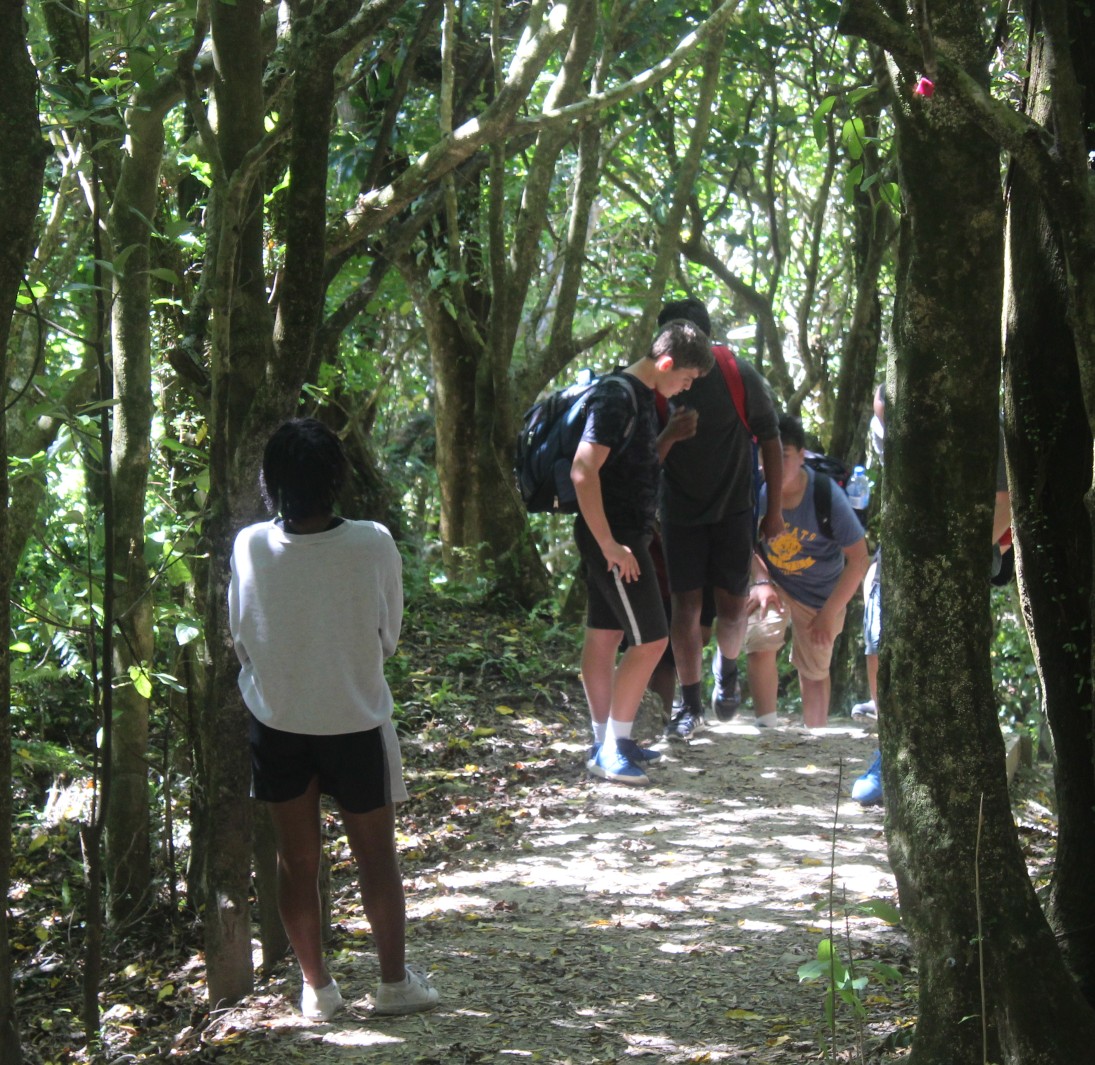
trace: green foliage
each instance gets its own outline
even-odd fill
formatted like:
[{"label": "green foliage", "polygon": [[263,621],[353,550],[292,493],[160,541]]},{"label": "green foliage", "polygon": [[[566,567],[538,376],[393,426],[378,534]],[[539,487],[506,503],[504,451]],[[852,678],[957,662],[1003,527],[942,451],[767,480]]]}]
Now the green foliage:
[{"label": "green foliage", "polygon": [[819,983],[824,988],[823,1007],[825,1018],[830,1027],[835,1023],[838,1009],[841,1004],[849,1008],[857,1020],[866,1020],[867,1012],[863,993],[873,977],[885,986],[896,984],[902,979],[900,972],[888,964],[872,961],[856,962],[850,955],[846,960],[840,957],[838,949],[830,938],[819,941],[817,958],[798,967],[797,973],[800,982]]}]

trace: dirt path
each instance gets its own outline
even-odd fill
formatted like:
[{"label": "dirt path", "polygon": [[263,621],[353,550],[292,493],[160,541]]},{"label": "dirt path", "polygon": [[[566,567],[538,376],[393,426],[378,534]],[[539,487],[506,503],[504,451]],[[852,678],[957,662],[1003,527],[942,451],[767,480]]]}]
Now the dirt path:
[{"label": "dirt path", "polygon": [[[875,751],[875,738],[854,727],[811,733],[789,726],[760,731],[748,724],[717,725],[687,747],[675,745],[647,790],[591,780],[583,773],[584,739],[570,727],[516,715],[506,720],[500,754],[515,777],[469,759],[442,772],[424,770],[417,783],[447,808],[451,846],[413,812],[404,850],[409,886],[409,958],[431,971],[443,1005],[433,1014],[400,1019],[371,1019],[367,1002],[376,976],[361,912],[347,883],[336,902],[340,930],[332,965],[351,1007],[326,1025],[309,1025],[291,1008],[300,987],[288,965],[242,1008],[223,1015],[204,1032],[199,1046],[181,1041],[177,1053],[188,1060],[412,1063],[529,1062],[802,1062],[820,1051],[823,989],[798,980],[797,971],[829,933],[829,877],[838,775],[843,762],[843,796]],[[871,957],[896,965],[912,981],[903,932],[854,908],[862,900],[894,897],[894,883],[886,862],[881,809],[862,809],[845,797],[837,814],[835,864],[840,953],[847,957],[849,935],[857,963]],[[898,989],[873,984],[866,989],[868,1051],[910,1022],[913,1008]],[[851,1048],[855,1029],[844,1012],[836,1050]]]}]

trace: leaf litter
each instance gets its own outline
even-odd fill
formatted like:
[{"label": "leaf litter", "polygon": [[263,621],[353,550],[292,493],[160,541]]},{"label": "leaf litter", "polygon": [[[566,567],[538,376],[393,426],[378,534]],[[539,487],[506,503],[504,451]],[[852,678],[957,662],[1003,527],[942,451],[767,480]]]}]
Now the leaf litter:
[{"label": "leaf litter", "polygon": [[[409,669],[396,683],[410,801],[399,810],[398,829],[408,908],[408,961],[429,971],[443,1001],[435,1012],[403,1018],[372,1018],[369,1007],[378,971],[345,840],[329,817],[333,926],[328,958],[348,1006],[327,1024],[306,1023],[296,1008],[301,982],[291,958],[277,963],[238,1006],[210,1013],[204,1001],[204,972],[197,926],[156,947],[155,978],[141,991],[116,979],[104,990],[104,1060],[331,1065],[365,1060],[380,1065],[524,1061],[557,1065],[631,1061],[797,1064],[805,1060],[858,1060],[859,1037],[850,1012],[838,1013],[837,1044],[831,1048],[822,985],[799,982],[798,972],[830,937],[839,956],[863,968],[882,963],[901,973],[898,983],[864,989],[864,1044],[871,1062],[903,1059],[915,1017],[916,973],[897,913],[880,808],[861,808],[847,797],[852,780],[870,764],[877,738],[837,717],[831,728],[809,733],[785,720],[778,729],[755,729],[748,710],[732,723],[715,725],[688,744],[671,744],[645,789],[591,779],[584,769],[589,730],[576,671],[559,668],[574,648],[558,639],[550,676],[517,666],[512,640],[498,657],[466,651],[498,646],[485,615],[409,638],[439,662],[452,657],[472,674]],[[89,1060],[74,1042],[79,980],[52,992],[72,995],[69,1024],[35,1028],[24,1041],[29,1065]],[[1034,800],[1020,821],[1047,854],[1053,816]],[[656,741],[662,722],[649,695],[637,721],[636,738]],[[539,662],[552,660],[553,647],[540,645]]]}]

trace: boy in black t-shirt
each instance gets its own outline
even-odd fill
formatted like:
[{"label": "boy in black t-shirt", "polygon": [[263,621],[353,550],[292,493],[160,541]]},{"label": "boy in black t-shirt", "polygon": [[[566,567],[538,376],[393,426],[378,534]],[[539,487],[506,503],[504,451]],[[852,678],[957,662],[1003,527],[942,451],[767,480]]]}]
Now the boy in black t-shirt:
[{"label": "boy in black t-shirt", "polygon": [[[582,677],[593,721],[594,741],[586,766],[594,776],[639,785],[650,783],[642,766],[661,757],[638,746],[631,737],[632,725],[646,685],[667,644],[668,630],[655,571],[648,549],[655,522],[660,458],[674,441],[688,438],[696,431],[695,412],[679,411],[659,436],[654,392],[669,398],[686,389],[714,365],[708,337],[691,322],[673,320],[660,329],[648,354],[623,371],[630,376],[634,399],[617,383],[600,385],[589,404],[585,428],[571,468],[579,506],[574,535],[583,561],[589,601],[582,661]],[[615,655],[626,632],[629,645],[617,664]]]}]

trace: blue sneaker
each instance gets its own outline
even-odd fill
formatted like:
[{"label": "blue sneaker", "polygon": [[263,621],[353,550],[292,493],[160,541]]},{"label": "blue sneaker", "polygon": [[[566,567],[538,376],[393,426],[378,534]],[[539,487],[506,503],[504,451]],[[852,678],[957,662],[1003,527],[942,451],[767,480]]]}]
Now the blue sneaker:
[{"label": "blue sneaker", "polygon": [[865,806],[883,804],[883,793],[881,775],[881,752],[877,751],[867,771],[853,783],[851,795],[854,800]]},{"label": "blue sneaker", "polygon": [[603,744],[598,750],[593,760],[593,766],[590,770],[591,774],[607,780],[641,786],[649,785],[650,781],[643,769],[630,760],[617,746],[611,754],[607,754]]},{"label": "blue sneaker", "polygon": [[585,765],[587,772],[592,776],[604,779],[604,770],[598,765],[597,760],[598,755],[601,748],[601,744],[595,743],[587,750],[587,757]]},{"label": "blue sneaker", "polygon": [[642,747],[632,739],[617,739],[617,748],[624,753],[628,759],[635,765],[643,768],[663,762],[663,754],[650,748]]}]

